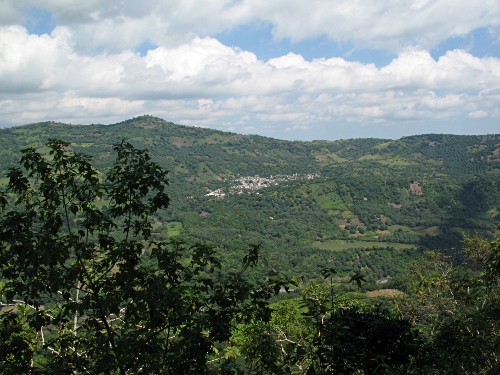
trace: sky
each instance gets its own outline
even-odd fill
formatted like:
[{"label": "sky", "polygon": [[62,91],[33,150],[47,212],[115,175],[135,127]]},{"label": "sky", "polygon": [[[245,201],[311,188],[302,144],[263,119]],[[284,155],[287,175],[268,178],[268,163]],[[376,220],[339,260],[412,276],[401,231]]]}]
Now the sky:
[{"label": "sky", "polygon": [[76,124],[111,124],[147,114],[180,124],[292,140],[329,140],[370,137],[395,139],[404,136],[429,133],[482,134],[500,133],[500,0],[147,0],[0,0],[0,128],[42,121],[57,121]]}]

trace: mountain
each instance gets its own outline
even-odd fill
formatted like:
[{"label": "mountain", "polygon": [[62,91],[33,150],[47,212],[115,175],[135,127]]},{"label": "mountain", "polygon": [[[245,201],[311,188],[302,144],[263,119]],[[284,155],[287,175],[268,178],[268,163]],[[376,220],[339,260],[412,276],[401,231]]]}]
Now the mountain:
[{"label": "mountain", "polygon": [[442,249],[450,253],[457,253],[462,233],[476,231],[489,235],[495,234],[500,217],[500,135],[465,136],[434,134],[406,137],[398,140],[376,139],[358,139],[334,141],[291,142],[254,135],[243,135],[207,129],[177,125],[152,116],[143,116],[112,125],[71,125],[53,122],[45,122],[0,130],[0,172],[18,163],[21,149],[31,147],[41,149],[49,138],[59,138],[71,143],[71,151],[93,155],[95,166],[103,170],[109,166],[112,159],[112,145],[124,139],[138,147],[148,149],[154,160],[170,172],[170,208],[156,217],[155,232],[158,238],[174,237],[189,242],[204,241],[219,247],[225,262],[233,264],[250,244],[260,244],[270,266],[293,275],[314,275],[321,266],[333,265],[342,275],[355,269],[363,273],[374,283],[398,274],[406,264],[426,249]]}]

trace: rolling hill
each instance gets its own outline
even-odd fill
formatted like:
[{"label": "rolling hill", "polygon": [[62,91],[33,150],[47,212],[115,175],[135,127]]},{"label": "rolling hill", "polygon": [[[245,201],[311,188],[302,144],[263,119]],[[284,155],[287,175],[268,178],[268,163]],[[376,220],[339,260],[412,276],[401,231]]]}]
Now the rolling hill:
[{"label": "rolling hill", "polygon": [[313,276],[324,264],[332,264],[343,274],[353,270],[360,270],[373,282],[398,274],[406,264],[426,249],[441,249],[454,254],[458,251],[462,233],[476,231],[493,236],[500,218],[500,135],[465,136],[434,134],[406,137],[398,140],[376,139],[358,139],[334,141],[291,142],[252,135],[243,135],[202,128],[181,126],[150,116],[143,116],[112,125],[73,125],[51,122],[38,123],[0,130],[0,168],[3,177],[6,170],[17,163],[22,148],[33,147],[41,149],[49,138],[59,138],[71,143],[71,151],[92,155],[98,169],[106,169],[112,160],[111,145],[125,139],[139,148],[147,148],[155,161],[169,171],[171,206],[155,218],[155,233],[158,238],[174,237],[189,242],[204,241],[219,247],[224,261],[231,265],[249,244],[261,244],[269,265],[291,275]]}]

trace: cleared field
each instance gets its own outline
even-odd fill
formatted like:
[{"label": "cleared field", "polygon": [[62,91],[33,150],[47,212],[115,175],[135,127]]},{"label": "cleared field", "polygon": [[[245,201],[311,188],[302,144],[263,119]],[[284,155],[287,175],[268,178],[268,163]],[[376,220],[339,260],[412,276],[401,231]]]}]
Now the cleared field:
[{"label": "cleared field", "polygon": [[393,297],[398,296],[403,294],[404,293],[400,291],[395,289],[382,289],[380,290],[370,291],[366,293],[367,297],[371,298],[384,297]]},{"label": "cleared field", "polygon": [[360,156],[359,160],[364,160],[377,162],[385,165],[392,166],[404,166],[415,165],[415,163],[402,158],[394,158],[385,156],[377,155],[365,155],[361,157]]},{"label": "cleared field", "polygon": [[319,241],[313,242],[313,246],[320,249],[324,250],[335,251],[342,251],[350,249],[361,248],[369,249],[375,247],[392,247],[397,250],[406,249],[415,249],[416,245],[397,243],[384,242],[366,241],[348,241],[330,240],[332,241],[318,242]]},{"label": "cleared field", "polygon": [[169,237],[173,237],[178,236],[181,232],[183,228],[182,223],[180,222],[172,222],[167,224],[168,235]]}]

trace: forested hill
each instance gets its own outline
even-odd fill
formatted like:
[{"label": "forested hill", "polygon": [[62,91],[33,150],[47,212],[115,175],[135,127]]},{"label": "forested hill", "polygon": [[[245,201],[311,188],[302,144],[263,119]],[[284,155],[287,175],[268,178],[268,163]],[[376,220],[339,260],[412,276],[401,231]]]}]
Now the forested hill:
[{"label": "forested hill", "polygon": [[71,143],[71,150],[93,156],[95,165],[100,169],[106,169],[112,160],[112,145],[126,139],[139,148],[147,148],[155,160],[169,171],[171,206],[156,217],[155,232],[159,238],[175,237],[190,241],[202,240],[222,248],[229,264],[250,243],[261,243],[271,265],[294,274],[312,274],[321,266],[333,261],[339,270],[361,270],[375,280],[396,274],[405,262],[417,256],[420,249],[458,249],[461,233],[474,231],[492,235],[500,219],[500,135],[464,136],[435,134],[407,137],[397,140],[375,139],[358,139],[334,141],[291,142],[252,135],[242,135],[201,128],[181,126],[150,116],[143,116],[112,125],[73,125],[51,122],[33,124],[0,130],[0,167],[2,174],[19,160],[20,150],[29,147],[41,149],[49,138],[58,138]]}]

